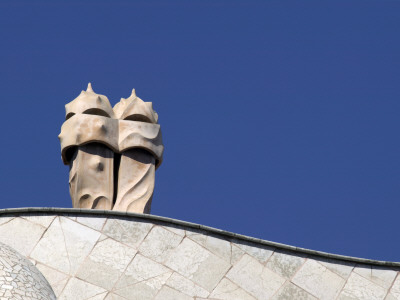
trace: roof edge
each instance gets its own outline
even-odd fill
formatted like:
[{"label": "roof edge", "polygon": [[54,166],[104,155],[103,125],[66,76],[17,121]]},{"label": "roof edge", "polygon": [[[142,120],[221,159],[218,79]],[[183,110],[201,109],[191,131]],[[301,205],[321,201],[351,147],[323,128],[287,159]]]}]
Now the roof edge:
[{"label": "roof edge", "polygon": [[286,250],[319,257],[366,264],[373,265],[391,267],[400,267],[400,262],[383,261],[367,259],[323,252],[279,243],[260,239],[239,234],[211,227],[185,221],[155,215],[135,213],[106,210],[88,209],[66,208],[50,207],[26,207],[22,208],[14,208],[0,209],[0,215],[13,214],[37,213],[46,214],[73,214],[92,215],[103,216],[126,217],[141,219],[158,221],[164,223],[178,225],[195,229],[199,229],[211,233],[231,238],[235,238],[239,240],[250,242],[279,249]]}]

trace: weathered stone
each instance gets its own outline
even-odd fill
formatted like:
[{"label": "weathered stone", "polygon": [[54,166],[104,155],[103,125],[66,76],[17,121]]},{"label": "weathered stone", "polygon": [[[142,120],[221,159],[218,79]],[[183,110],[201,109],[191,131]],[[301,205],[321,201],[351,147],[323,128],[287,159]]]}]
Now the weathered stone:
[{"label": "weathered stone", "polygon": [[376,284],[357,274],[353,272],[347,281],[345,286],[339,296],[337,300],[348,300],[352,299],[357,300],[383,300],[386,294],[385,289]]}]

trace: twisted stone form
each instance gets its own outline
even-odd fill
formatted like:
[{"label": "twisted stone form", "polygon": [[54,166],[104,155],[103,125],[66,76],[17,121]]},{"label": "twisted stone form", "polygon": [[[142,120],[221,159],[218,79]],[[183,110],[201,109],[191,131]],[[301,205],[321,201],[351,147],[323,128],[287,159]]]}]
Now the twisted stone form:
[{"label": "twisted stone form", "polygon": [[112,108],[106,96],[95,93],[89,83],[87,90],[82,92],[76,99],[66,105],[66,120],[62,126],[60,136],[62,160],[65,164],[70,166],[69,182],[71,199],[74,208],[86,208],[125,211],[143,213],[150,213],[151,203],[154,189],[155,171],[162,162],[163,147],[161,132],[157,113],[153,110],[151,102],[145,102],[137,97],[134,90],[129,98],[123,99]]}]

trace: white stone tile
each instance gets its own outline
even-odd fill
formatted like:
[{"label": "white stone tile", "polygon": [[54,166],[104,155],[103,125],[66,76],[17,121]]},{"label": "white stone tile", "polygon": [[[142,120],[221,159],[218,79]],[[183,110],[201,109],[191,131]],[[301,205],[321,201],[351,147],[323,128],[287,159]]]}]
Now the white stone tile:
[{"label": "white stone tile", "polygon": [[109,238],[100,242],[98,242],[90,254],[77,272],[77,277],[88,282],[105,288],[110,291],[128,265],[138,251],[121,243]]},{"label": "white stone tile", "polygon": [[127,268],[121,278],[116,285],[116,289],[121,289],[128,286],[133,284],[151,279],[154,279],[146,284],[153,285],[154,289],[157,290],[161,288],[172,273],[172,271],[168,268],[141,255],[137,254]]},{"label": "white stone tile", "polygon": [[181,293],[167,286],[163,286],[159,293],[157,295],[154,299],[155,300],[193,300],[193,298],[184,294]]},{"label": "white stone tile", "polygon": [[249,255],[245,254],[233,267],[226,276],[232,281],[257,299],[268,299],[285,283],[285,279],[264,266],[258,261]]},{"label": "white stone tile", "polygon": [[186,230],[179,226],[175,225],[170,224],[172,225],[168,226],[164,226],[162,227],[173,232],[174,233],[183,237],[186,235]]},{"label": "white stone tile", "polygon": [[159,283],[167,280],[171,273],[165,273],[150,279],[132,284],[120,289],[114,291],[114,293],[128,299],[152,300],[158,292],[162,285],[160,287]]},{"label": "white stone tile", "polygon": [[383,300],[387,292],[385,289],[380,286],[353,272],[347,281],[345,286],[339,296],[337,300],[348,300],[352,299],[363,300]]},{"label": "white stone tile", "polygon": [[20,218],[14,218],[8,222],[1,225],[0,228],[0,241],[10,246],[16,250],[21,254],[28,257],[32,250],[41,237],[46,228],[30,222],[24,219]]},{"label": "white stone tile", "polygon": [[149,232],[153,225],[152,223],[125,220],[113,219],[108,219],[105,224],[103,229],[103,233],[108,236],[114,239],[134,248],[137,248]]},{"label": "white stone tile", "polygon": [[236,241],[235,244],[237,246],[251,256],[257,259],[257,260],[263,264],[270,258],[274,251],[274,248],[269,247],[265,246],[260,246],[258,248],[256,244],[255,244],[244,241]]},{"label": "white stone tile", "polygon": [[289,282],[287,282],[283,287],[279,289],[279,291],[270,299],[273,300],[317,300],[317,298],[316,298],[302,289],[293,284]]},{"label": "white stone tile", "polygon": [[194,297],[207,297],[209,294],[209,292],[201,287],[197,285],[190,280],[184,277],[177,273],[173,273],[169,278],[166,283],[166,284],[174,289],[186,294],[186,295]]},{"label": "white stone tile", "polygon": [[222,278],[229,268],[230,264],[210,252],[186,237],[181,244],[167,257],[165,265],[184,276],[191,279],[193,282],[209,291],[213,289]]},{"label": "white stone tile", "polygon": [[183,238],[183,237],[172,232],[160,226],[155,226],[150,232],[139,248],[139,252],[145,256],[150,258],[158,262],[163,263],[172,251],[179,245]]},{"label": "white stone tile", "polygon": [[345,282],[343,278],[329,270],[324,266],[320,264],[314,260],[308,259],[304,265],[300,269],[296,274],[292,280],[292,282],[313,295],[322,300],[329,299],[334,299],[339,293]]},{"label": "white stone tile", "polygon": [[26,215],[22,217],[27,220],[36,224],[38,224],[46,228],[48,228],[55,218],[56,217],[55,215],[51,216],[47,215]]},{"label": "white stone tile", "polygon": [[87,256],[93,247],[100,235],[100,233],[96,231],[64,217],[57,217],[53,222],[42,238],[32,252],[31,257],[42,263],[62,272],[73,275]]},{"label": "white stone tile", "polygon": [[16,217],[14,216],[10,216],[0,215],[0,225],[4,224],[10,221]]},{"label": "white stone tile", "polygon": [[89,227],[98,231],[100,231],[103,227],[104,223],[106,222],[107,218],[100,217],[86,216],[84,217],[77,217],[76,220],[77,222],[85,225]]},{"label": "white stone tile", "polygon": [[39,263],[36,266],[39,270],[44,276],[47,280],[51,286],[54,292],[57,297],[60,295],[66,284],[69,278],[69,276],[65,274],[55,270],[49,267]]},{"label": "white stone tile", "polygon": [[391,286],[397,274],[397,272],[386,268],[386,269],[376,266],[358,265],[354,268],[354,272],[375,283],[387,289]]},{"label": "white stone tile", "polygon": [[246,252],[235,245],[236,244],[231,243],[231,263],[232,265],[236,263],[243,255]]},{"label": "white stone tile", "polygon": [[393,294],[389,293],[385,298],[385,300],[399,300],[400,298],[395,297]]},{"label": "white stone tile", "polygon": [[127,300],[127,298],[124,298],[120,296],[113,293],[109,293],[106,297],[105,300]]},{"label": "white stone tile", "polygon": [[397,277],[392,286],[390,290],[390,294],[397,299],[399,299],[400,300],[400,275],[397,275]]},{"label": "white stone tile", "polygon": [[315,258],[316,262],[317,261],[324,266],[328,268],[328,269],[342,277],[342,278],[347,279],[352,271],[355,265],[355,263],[348,262],[335,260],[326,258]]},{"label": "white stone tile", "polygon": [[102,293],[98,295],[88,298],[86,299],[89,300],[104,300],[107,295],[108,292],[103,292],[105,293]]},{"label": "white stone tile", "polygon": [[276,273],[285,278],[290,279],[301,266],[305,262],[305,258],[298,254],[296,255],[290,252],[285,252],[275,252],[268,261],[266,265],[269,269]]},{"label": "white stone tile", "polygon": [[228,241],[214,237],[200,234],[193,234],[187,237],[196,242],[204,247],[221,258],[225,260],[230,263],[232,251],[231,250],[231,243]]},{"label": "white stone tile", "polygon": [[218,299],[225,300],[255,300],[257,299],[250,295],[245,291],[233,283],[229,280],[225,278],[224,277],[213,291],[210,296],[211,297]]},{"label": "white stone tile", "polygon": [[107,291],[106,290],[102,288],[83,281],[76,278],[72,278],[68,281],[67,285],[59,298],[59,300],[67,300],[78,299],[85,300],[95,296],[103,293]]}]

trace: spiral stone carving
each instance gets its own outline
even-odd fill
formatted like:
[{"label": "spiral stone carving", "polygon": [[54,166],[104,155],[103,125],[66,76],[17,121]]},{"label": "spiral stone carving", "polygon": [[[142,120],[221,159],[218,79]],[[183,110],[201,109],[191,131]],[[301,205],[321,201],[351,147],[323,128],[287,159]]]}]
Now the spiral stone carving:
[{"label": "spiral stone carving", "polygon": [[112,108],[106,96],[95,93],[89,83],[87,90],[82,92],[76,99],[66,105],[66,120],[62,126],[59,137],[61,145],[61,152],[63,163],[70,166],[69,185],[73,208],[81,208],[113,210],[143,213],[150,213],[155,181],[155,170],[160,166],[164,148],[157,113],[153,110],[151,102],[145,102],[137,97],[134,89],[130,97],[123,99]]}]

